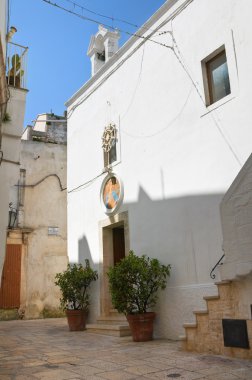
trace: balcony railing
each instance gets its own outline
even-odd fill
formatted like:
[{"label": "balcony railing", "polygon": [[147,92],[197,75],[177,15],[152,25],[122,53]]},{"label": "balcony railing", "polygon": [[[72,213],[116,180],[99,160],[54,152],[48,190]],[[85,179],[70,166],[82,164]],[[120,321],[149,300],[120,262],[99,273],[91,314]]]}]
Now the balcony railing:
[{"label": "balcony railing", "polygon": [[7,84],[14,87],[19,88],[26,89],[27,67],[27,54],[28,48],[11,42],[9,42],[7,49],[8,49],[6,65],[6,74]]}]

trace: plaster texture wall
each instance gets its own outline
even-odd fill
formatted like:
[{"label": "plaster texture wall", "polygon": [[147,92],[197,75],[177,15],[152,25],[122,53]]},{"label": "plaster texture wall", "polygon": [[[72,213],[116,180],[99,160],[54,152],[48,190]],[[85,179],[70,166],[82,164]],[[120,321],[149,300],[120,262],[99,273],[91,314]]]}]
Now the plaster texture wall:
[{"label": "plaster texture wall", "polygon": [[234,309],[235,311],[235,315],[234,317],[238,319],[242,319],[251,320],[252,318],[252,312],[251,308],[252,302],[252,277],[251,273],[245,277],[240,278],[238,281],[233,281],[231,287],[232,285],[232,289],[233,299],[235,303],[233,310]]},{"label": "plaster texture wall", "polygon": [[238,279],[251,273],[252,271],[252,157],[251,155],[224,197],[221,206],[221,212],[223,235],[223,248],[225,255],[225,261],[221,268],[221,278],[231,280]]},{"label": "plaster texture wall", "polygon": [[[124,200],[119,212],[127,211],[129,220],[129,246],[139,255],[144,253],[153,257],[158,257],[163,263],[172,265],[171,276],[166,290],[160,294],[160,315],[157,325],[158,334],[167,338],[176,338],[183,331],[182,324],[191,319],[192,311],[200,307],[202,294],[216,292],[208,273],[222,255],[222,236],[219,209],[221,199],[251,152],[251,133],[250,91],[252,55],[247,53],[252,49],[249,14],[252,7],[251,1],[243,0],[238,3],[234,0],[213,1],[209,0],[169,1],[147,23],[139,33],[149,34],[147,27],[152,30],[167,21],[151,39],[172,47],[176,50],[134,37],[116,53],[68,102],[68,252],[70,261],[83,261],[87,256],[95,267],[102,267],[99,222],[105,218],[100,202],[100,187],[106,173],[102,174],[103,168],[103,152],[101,148],[101,139],[105,126],[112,122],[118,127],[117,160],[112,169],[124,182]],[[209,107],[205,107],[201,61],[222,45],[225,45],[231,85],[231,94]],[[100,315],[98,286],[92,309],[93,317]],[[170,33],[158,34],[173,30],[173,41]]]},{"label": "plaster texture wall", "polygon": [[9,183],[5,180],[7,177],[6,171],[8,170],[8,165],[1,165],[0,168],[0,208],[1,212],[0,223],[0,284],[1,282],[1,277],[4,261],[5,256],[6,238],[6,231],[8,224],[8,212],[9,190]]},{"label": "plaster texture wall", "polygon": [[[6,201],[8,198],[8,188],[7,184],[4,180],[6,177],[6,167],[0,166],[0,208],[2,216],[0,219],[0,284],[1,282],[1,276],[4,258],[5,247],[6,233],[6,226],[8,222],[8,205],[6,205]],[[6,0],[0,1],[0,34],[2,49],[0,52],[0,54],[3,54],[3,58],[5,61],[6,41],[5,37],[6,33]],[[0,119],[0,132],[2,132],[2,123]],[[7,206],[7,211],[6,209]]]},{"label": "plaster texture wall", "polygon": [[13,207],[17,208],[17,185],[19,177],[20,161],[20,140],[23,130],[23,125],[27,91],[11,87],[9,88],[10,98],[7,105],[7,112],[9,113],[11,120],[6,123],[2,123],[2,145],[1,149],[3,152],[3,158],[2,163],[0,166],[0,208],[1,212],[0,217],[0,279],[5,256],[6,232],[8,224],[9,203],[13,202]]},{"label": "plaster texture wall", "polygon": [[0,37],[1,39],[4,56],[5,58],[6,48],[6,13],[7,5],[6,0],[1,0],[0,5]]},{"label": "plaster texture wall", "polygon": [[[24,229],[30,229],[31,233],[28,234],[26,263],[24,273],[25,280],[27,285],[26,290],[25,302],[22,306],[25,310],[25,318],[37,318],[46,310],[53,311],[59,307],[60,290],[54,285],[55,278],[55,274],[65,269],[68,261],[67,254],[66,207],[66,190],[61,191],[60,182],[63,189],[66,187],[66,145],[61,145],[29,141],[21,141],[21,169],[25,169],[26,173],[25,178],[25,185],[36,185],[33,187],[20,188],[20,197],[23,198],[23,207],[20,207],[19,228]],[[49,235],[48,227],[58,227],[58,235]]]}]

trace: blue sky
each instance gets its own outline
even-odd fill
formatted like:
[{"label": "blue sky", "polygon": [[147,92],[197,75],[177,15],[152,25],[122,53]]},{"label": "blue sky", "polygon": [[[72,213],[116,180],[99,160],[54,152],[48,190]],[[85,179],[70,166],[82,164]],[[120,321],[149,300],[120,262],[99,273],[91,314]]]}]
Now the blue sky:
[{"label": "blue sky", "polygon": [[[91,70],[90,61],[86,54],[90,40],[91,35],[96,33],[99,25],[81,19],[48,4],[41,0],[10,0],[10,26],[15,26],[18,30],[14,37],[13,42],[29,47],[28,60],[27,86],[29,90],[27,98],[26,112],[24,126],[31,123],[39,113],[52,112],[62,115],[65,109],[64,103],[89,79]],[[98,13],[125,20],[140,26],[166,1],[164,0],[70,0]],[[50,0],[72,11],[82,14],[81,8],[75,6],[68,0]],[[138,29],[114,20],[113,26],[132,32]],[[112,21],[108,20],[84,11],[83,15],[111,25]],[[120,47],[130,37],[122,33],[120,41]]]}]

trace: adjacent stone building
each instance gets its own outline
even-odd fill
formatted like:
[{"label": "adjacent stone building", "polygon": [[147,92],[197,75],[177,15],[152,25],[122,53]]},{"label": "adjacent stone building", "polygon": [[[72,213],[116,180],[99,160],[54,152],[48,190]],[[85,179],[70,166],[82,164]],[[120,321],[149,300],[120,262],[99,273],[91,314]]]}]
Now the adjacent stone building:
[{"label": "adjacent stone building", "polygon": [[[19,178],[15,185],[16,193],[16,202],[18,214],[15,225],[8,232],[7,247],[19,249],[19,260],[16,264],[15,271],[19,273],[19,277],[9,279],[12,285],[9,294],[6,290],[4,297],[6,306],[19,308],[20,316],[26,318],[36,318],[51,315],[58,315],[60,291],[54,284],[55,274],[65,269],[68,261],[67,254],[66,207],[66,191],[67,125],[65,117],[57,116],[53,114],[42,114],[37,117],[34,127],[28,126],[23,133],[21,143],[20,169]],[[5,262],[5,272],[11,276],[7,269],[8,264],[13,266],[13,260],[12,263]],[[11,301],[14,296],[15,302]]]},{"label": "adjacent stone building", "polygon": [[[0,284],[1,282],[1,275],[6,252],[6,236],[9,223],[9,204],[16,209],[15,198],[15,186],[19,177],[20,153],[20,138],[22,134],[26,101],[27,89],[26,85],[27,71],[26,61],[28,48],[12,42],[12,38],[15,32],[17,31],[15,27],[10,27],[7,31],[7,24],[8,4],[6,0],[1,0],[0,5]],[[6,60],[6,50],[8,54]],[[1,306],[1,296],[0,298],[0,308]]]}]

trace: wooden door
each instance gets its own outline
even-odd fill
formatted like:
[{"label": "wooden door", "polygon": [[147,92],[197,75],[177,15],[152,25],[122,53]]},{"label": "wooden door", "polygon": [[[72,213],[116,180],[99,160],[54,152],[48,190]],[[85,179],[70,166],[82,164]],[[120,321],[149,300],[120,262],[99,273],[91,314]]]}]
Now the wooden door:
[{"label": "wooden door", "polygon": [[114,228],[113,231],[113,247],[114,265],[115,265],[123,258],[125,257],[125,245],[124,228],[122,227],[118,228]]},{"label": "wooden door", "polygon": [[2,275],[2,279],[0,291],[0,308],[5,309],[20,308],[20,297],[21,275],[21,261],[22,245],[16,244],[7,244],[6,249],[6,255]]}]

